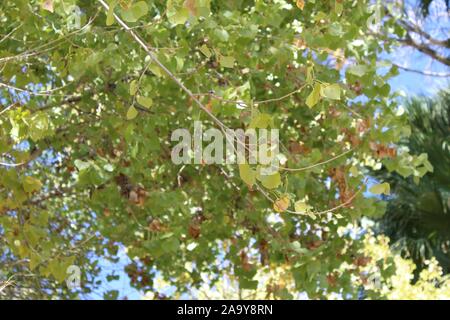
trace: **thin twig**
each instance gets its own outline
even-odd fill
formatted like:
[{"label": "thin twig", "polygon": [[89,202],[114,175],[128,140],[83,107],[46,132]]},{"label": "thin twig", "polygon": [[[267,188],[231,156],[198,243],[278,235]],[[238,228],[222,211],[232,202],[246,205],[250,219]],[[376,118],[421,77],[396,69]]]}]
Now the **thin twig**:
[{"label": "thin twig", "polygon": [[69,85],[69,84],[56,88],[45,91],[42,91],[36,92],[26,89],[19,88],[8,84],[2,83],[0,81],[0,87],[4,87],[9,89],[12,90],[21,92],[26,93],[33,96],[67,96],[69,95],[61,94],[57,94],[53,93],[53,92],[62,90],[63,89]]},{"label": "thin twig", "polygon": [[305,83],[300,87],[289,93],[283,96],[277,98],[273,98],[265,100],[257,101],[254,102],[255,105],[262,104],[270,103],[274,102],[278,102],[287,98],[301,91],[307,84]]},{"label": "thin twig", "polygon": [[[333,208],[318,212],[311,212],[312,215],[323,215],[325,214],[334,212],[338,210],[339,209],[346,207],[351,204],[356,197],[357,196],[362,192],[363,188],[364,187],[360,187],[358,191],[351,197],[348,200],[341,204]],[[286,212],[291,214],[304,215],[308,213],[294,211],[290,210],[286,210]],[[368,180],[365,180],[364,184]]]},{"label": "thin twig", "polygon": [[6,281],[2,284],[0,284],[0,293],[7,287],[14,284],[14,281],[11,280],[14,278],[14,275],[12,276]]},{"label": "thin twig", "polygon": [[1,115],[6,112],[17,104],[18,103],[14,103],[10,105],[1,111],[0,110],[0,115]]},{"label": "thin twig", "polygon": [[[241,105],[246,105],[245,101],[241,100],[234,100],[226,99],[212,92],[208,92],[210,93],[197,93],[193,95],[198,97],[207,96],[213,98],[222,102]],[[256,105],[269,103],[282,101],[283,100],[301,91],[306,85],[307,84],[305,84],[291,92],[280,97],[268,99],[266,100],[254,101],[253,104]]]},{"label": "thin twig", "polygon": [[450,77],[450,73],[443,73],[433,72],[422,70],[413,69],[408,67],[393,63],[393,65],[405,71],[410,72],[421,74],[426,76],[439,77],[443,77],[445,78]]},{"label": "thin twig", "polygon": [[353,151],[354,149],[352,148],[338,155],[324,161],[311,165],[305,167],[297,168],[290,168],[275,166],[274,167],[284,171],[295,172],[299,172],[309,170],[322,165],[332,162],[335,160],[336,160]]},{"label": "thin twig", "polygon": [[97,16],[98,12],[89,20],[89,22],[81,28],[62,36],[62,37],[38,46],[16,55],[0,58],[0,63],[4,63],[13,60],[18,60],[35,56],[40,55],[44,53],[52,50],[61,44],[54,45],[54,47],[50,47],[50,46],[63,40],[67,40],[70,37],[74,35],[82,32],[86,29],[93,23]]},{"label": "thin twig", "polygon": [[18,25],[20,26],[15,27],[12,31],[7,34],[1,39],[0,38],[0,43],[1,43],[7,39],[16,31],[21,27],[23,26],[23,23],[22,23],[20,24]]}]

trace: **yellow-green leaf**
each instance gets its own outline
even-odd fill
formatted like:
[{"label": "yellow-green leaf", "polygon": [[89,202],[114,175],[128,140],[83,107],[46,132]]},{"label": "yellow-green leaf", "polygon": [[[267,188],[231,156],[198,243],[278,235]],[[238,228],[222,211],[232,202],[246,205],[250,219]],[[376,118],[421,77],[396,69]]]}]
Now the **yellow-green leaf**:
[{"label": "yellow-green leaf", "polygon": [[339,85],[337,84],[330,84],[332,85],[322,86],[321,89],[321,96],[326,98],[336,100],[340,100],[341,93],[341,89]]},{"label": "yellow-green leaf", "polygon": [[256,181],[256,171],[252,169],[251,169],[250,165],[246,164],[240,164],[239,167],[239,173],[241,178],[247,185],[252,186]]},{"label": "yellow-green leaf", "polygon": [[138,86],[138,82],[137,80],[133,80],[130,84],[130,90],[129,88],[130,95],[134,96],[137,93],[139,85]]},{"label": "yellow-green leaf", "polygon": [[158,77],[162,77],[164,73],[163,72],[161,68],[157,65],[154,63],[153,63],[149,66],[149,70]]},{"label": "yellow-green leaf", "polygon": [[131,106],[128,110],[126,116],[128,120],[133,120],[131,119],[137,118],[135,117],[139,114],[138,113],[137,109],[133,106]]},{"label": "yellow-green leaf", "polygon": [[306,201],[300,200],[296,202],[295,203],[295,210],[297,213],[301,213],[306,214],[312,211],[312,207],[305,202]]},{"label": "yellow-green leaf", "polygon": [[132,6],[126,10],[122,10],[122,18],[127,22],[136,22],[142,17],[148,13],[148,6],[146,2],[144,1],[140,1],[135,3]]},{"label": "yellow-green leaf", "polygon": [[310,108],[314,107],[319,101],[320,99],[321,88],[321,84],[317,83],[316,83],[312,91],[306,100],[306,105]]},{"label": "yellow-green leaf", "polygon": [[306,83],[309,85],[313,85],[314,80],[313,75],[313,66],[312,68],[311,66],[307,68],[306,77]]},{"label": "yellow-green leaf", "polygon": [[279,172],[277,172],[271,175],[260,175],[259,177],[261,182],[264,187],[270,189],[274,189],[281,185],[281,176]]},{"label": "yellow-green leaf", "polygon": [[353,177],[355,177],[359,175],[359,172],[357,167],[355,166],[353,166],[349,169],[351,170],[349,170]]},{"label": "yellow-green leaf", "polygon": [[235,61],[234,57],[228,56],[221,56],[220,59],[220,65],[225,68],[233,68],[234,66]]},{"label": "yellow-green leaf", "polygon": [[30,176],[26,176],[24,179],[22,184],[24,189],[27,193],[31,193],[40,190],[42,186],[42,183],[37,179]]},{"label": "yellow-green leaf", "polygon": [[206,56],[208,58],[210,58],[212,55],[211,51],[205,44],[203,45],[199,48],[200,52]]},{"label": "yellow-green leaf", "polygon": [[257,129],[255,128],[261,129],[265,129],[270,125],[268,124],[272,124],[272,117],[270,114],[264,113],[259,113],[253,117],[249,125],[249,128],[252,129]]},{"label": "yellow-green leaf", "polygon": [[364,65],[353,65],[355,66],[350,66],[347,71],[349,71],[347,72],[356,76],[361,77],[367,72],[367,67]]},{"label": "yellow-green leaf", "polygon": [[137,98],[137,102],[141,105],[146,108],[150,108],[153,104],[153,100],[151,98],[147,97],[140,96]]},{"label": "yellow-green leaf", "polygon": [[382,194],[389,195],[390,193],[390,187],[389,183],[385,182],[386,183],[377,184],[373,186],[368,191],[374,194]]},{"label": "yellow-green leaf", "polygon": [[31,253],[30,256],[29,266],[31,271],[32,271],[41,263],[41,259],[37,254],[33,253]]},{"label": "yellow-green leaf", "polygon": [[180,8],[178,11],[171,15],[168,15],[168,21],[175,25],[183,24],[188,20],[189,16],[189,10],[186,8]]},{"label": "yellow-green leaf", "polygon": [[295,212],[299,214],[302,214],[307,215],[314,220],[316,219],[316,216],[313,211],[313,208],[304,201],[302,200],[300,200],[296,202],[294,206],[295,208]]},{"label": "yellow-green leaf", "polygon": [[106,24],[107,26],[111,26],[115,21],[114,14],[114,8],[116,7],[118,0],[113,0],[109,5],[109,9],[107,15]]}]

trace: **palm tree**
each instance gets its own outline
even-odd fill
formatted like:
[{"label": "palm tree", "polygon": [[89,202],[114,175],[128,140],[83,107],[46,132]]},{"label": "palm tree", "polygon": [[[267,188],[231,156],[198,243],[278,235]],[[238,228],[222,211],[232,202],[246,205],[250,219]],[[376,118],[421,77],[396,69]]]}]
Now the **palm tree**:
[{"label": "palm tree", "polygon": [[[429,9],[432,2],[436,0],[420,0],[419,2],[419,6],[424,16],[428,16],[429,12]],[[450,6],[450,0],[445,0],[445,1],[447,8],[447,10]]]},{"label": "palm tree", "polygon": [[412,132],[409,140],[404,142],[404,146],[408,147],[412,153],[419,154],[424,152],[428,154],[429,160],[435,171],[424,176],[417,186],[412,179],[405,179],[397,174],[388,173],[385,169],[375,175],[379,178],[390,182],[394,195],[389,199],[386,213],[377,224],[377,230],[389,236],[392,242],[392,247],[401,251],[402,255],[412,258],[418,267],[417,272],[423,269],[425,260],[433,256],[437,258],[446,273],[450,273],[450,89],[442,91],[432,98],[415,98],[408,101],[408,110]]}]

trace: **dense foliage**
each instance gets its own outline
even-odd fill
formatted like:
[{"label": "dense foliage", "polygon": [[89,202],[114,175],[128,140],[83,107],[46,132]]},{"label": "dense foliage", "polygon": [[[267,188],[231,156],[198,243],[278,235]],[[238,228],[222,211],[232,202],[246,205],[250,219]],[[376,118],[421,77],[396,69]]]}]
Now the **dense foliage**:
[{"label": "dense foliage", "polygon": [[[1,293],[10,297],[40,298],[81,296],[98,287],[99,259],[118,260],[118,252],[125,251],[132,262],[125,268],[135,288],[153,292],[155,275],[160,275],[180,293],[203,284],[204,274],[213,282],[232,272],[242,289],[255,290],[258,285],[256,270],[284,268],[293,278],[295,290],[307,293],[310,298],[322,298],[333,292],[348,297],[359,297],[368,277],[362,270],[370,260],[359,237],[348,230],[360,217],[382,217],[386,204],[376,197],[365,197],[367,170],[385,168],[416,181],[432,169],[426,155],[397,152],[396,144],[411,133],[403,109],[398,107],[387,81],[398,73],[396,67],[378,57],[388,45],[370,34],[372,11],[365,0],[270,0],[237,0],[233,1],[187,0],[152,1],[114,0],[104,1],[72,0],[3,0],[0,5],[0,257],[3,280],[11,279],[18,285],[5,287]],[[268,177],[258,174],[262,167],[229,165],[174,165],[171,160],[171,133],[178,128],[192,129],[195,120],[220,128],[279,127],[282,153],[279,171]],[[64,283],[69,265],[81,266],[82,287],[71,291]],[[389,194],[389,185],[382,181],[369,190],[374,194]],[[290,298],[288,291],[273,291],[274,298]],[[386,296],[383,292],[367,290],[374,297]],[[106,292],[104,297],[117,298],[117,292]],[[393,273],[392,268],[386,268],[383,277]]]}]

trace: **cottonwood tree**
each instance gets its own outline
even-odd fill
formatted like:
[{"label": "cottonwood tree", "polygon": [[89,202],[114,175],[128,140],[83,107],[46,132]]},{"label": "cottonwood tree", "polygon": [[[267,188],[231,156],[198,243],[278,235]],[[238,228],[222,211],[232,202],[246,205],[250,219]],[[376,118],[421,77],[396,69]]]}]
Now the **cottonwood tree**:
[{"label": "cottonwood tree", "polygon": [[[394,66],[380,76],[376,59],[383,48],[378,39],[366,36],[371,13],[367,1],[321,1],[247,0],[225,1],[195,0],[144,1],[8,0],[1,2],[0,71],[0,234],[3,281],[13,278],[15,286],[6,287],[15,297],[31,297],[18,289],[29,288],[36,296],[68,298],[94,290],[98,284],[99,258],[116,261],[121,247],[132,261],[125,269],[134,288],[151,291],[156,273],[162,275],[179,293],[202,284],[202,273],[210,274],[213,282],[230,269],[243,290],[257,289],[257,269],[284,267],[294,278],[295,289],[317,299],[335,291],[346,297],[357,297],[360,291],[355,282],[367,260],[360,240],[344,230],[361,217],[380,217],[386,204],[377,198],[365,198],[367,169],[385,167],[417,180],[432,169],[425,154],[397,152],[396,143],[411,133],[387,81],[398,72]],[[171,162],[171,134],[176,128],[192,128],[195,119],[215,128],[279,128],[281,143],[278,172],[262,176],[261,165],[176,165]],[[78,265],[82,271],[81,288],[69,290],[65,284],[69,265]],[[389,185],[382,182],[370,189],[375,194],[389,194]],[[104,297],[117,298],[117,292],[107,292]],[[341,272],[342,264],[354,266]]]}]

